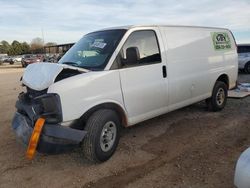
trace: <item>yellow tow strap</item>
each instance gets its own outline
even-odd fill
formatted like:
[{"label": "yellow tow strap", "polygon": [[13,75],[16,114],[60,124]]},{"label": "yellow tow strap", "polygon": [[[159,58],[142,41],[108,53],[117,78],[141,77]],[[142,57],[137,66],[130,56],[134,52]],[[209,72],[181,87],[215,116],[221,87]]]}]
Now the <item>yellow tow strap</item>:
[{"label": "yellow tow strap", "polygon": [[26,157],[31,160],[34,158],[35,152],[37,147],[41,132],[45,122],[45,119],[43,118],[39,118],[36,122],[31,136],[30,139],[28,147],[26,153]]}]

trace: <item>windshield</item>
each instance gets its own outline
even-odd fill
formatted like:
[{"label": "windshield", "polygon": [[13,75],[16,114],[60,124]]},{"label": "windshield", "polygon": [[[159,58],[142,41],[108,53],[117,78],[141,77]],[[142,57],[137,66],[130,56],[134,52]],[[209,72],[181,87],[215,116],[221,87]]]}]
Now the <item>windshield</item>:
[{"label": "windshield", "polygon": [[91,70],[103,70],[108,62],[115,49],[122,37],[126,31],[127,30],[105,30],[107,31],[102,31],[98,32],[90,33],[86,35],[81,39],[60,59],[59,63],[64,64],[66,64]]}]

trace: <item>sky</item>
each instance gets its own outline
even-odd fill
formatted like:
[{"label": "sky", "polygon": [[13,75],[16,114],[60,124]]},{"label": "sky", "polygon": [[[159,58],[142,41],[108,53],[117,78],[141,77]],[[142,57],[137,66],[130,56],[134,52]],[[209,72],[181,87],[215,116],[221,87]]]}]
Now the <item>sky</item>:
[{"label": "sky", "polygon": [[156,24],[179,25],[211,26],[229,28],[234,34],[237,43],[250,43],[250,0],[53,0],[0,0],[0,41],[5,40],[11,42],[14,40],[30,42],[34,38],[39,37],[44,38],[45,43],[50,42],[55,42],[59,44],[64,43],[69,43],[78,41],[84,34],[104,28],[117,26],[139,24]]}]

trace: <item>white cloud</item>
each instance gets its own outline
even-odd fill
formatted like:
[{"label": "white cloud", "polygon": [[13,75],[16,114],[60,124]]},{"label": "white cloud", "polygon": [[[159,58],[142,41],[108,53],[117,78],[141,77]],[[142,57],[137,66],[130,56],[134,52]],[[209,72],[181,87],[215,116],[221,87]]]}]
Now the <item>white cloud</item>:
[{"label": "white cloud", "polygon": [[59,43],[76,41],[84,34],[88,32],[106,27],[135,24],[144,24],[142,23],[157,24],[194,25],[213,26],[226,27],[232,30],[235,34],[237,40],[250,42],[250,18],[249,14],[250,6],[250,2],[246,0],[223,0],[219,1],[213,0],[191,0],[187,1],[181,0],[178,1],[174,0],[139,0],[135,1],[129,0],[118,0],[100,1],[94,0],[90,1],[78,0],[69,0],[51,1],[47,0],[33,1],[29,0],[23,1],[8,1],[0,0],[1,11],[0,14],[0,35],[2,40],[6,39],[10,41],[15,39],[23,41],[30,41],[31,39],[42,35],[41,28],[43,28],[46,41],[54,41]]}]

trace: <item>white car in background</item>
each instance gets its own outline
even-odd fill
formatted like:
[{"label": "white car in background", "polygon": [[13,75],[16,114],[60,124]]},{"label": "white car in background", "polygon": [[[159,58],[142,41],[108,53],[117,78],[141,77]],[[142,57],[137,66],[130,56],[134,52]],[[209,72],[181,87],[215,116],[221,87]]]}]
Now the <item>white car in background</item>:
[{"label": "white car in background", "polygon": [[238,45],[238,55],[239,69],[249,74],[250,74],[250,44],[241,44],[243,45]]},{"label": "white car in background", "polygon": [[238,188],[249,188],[250,186],[250,148],[247,149],[247,150],[243,152],[238,160],[236,167],[234,182],[235,186]]},{"label": "white car in background", "polygon": [[12,58],[13,62],[21,62],[22,58],[22,56],[13,56]]},{"label": "white car in background", "polygon": [[5,55],[0,55],[0,65],[5,62],[5,61],[8,57],[7,54],[3,54]]},{"label": "white car in background", "polygon": [[9,63],[11,65],[15,63],[21,63],[22,57],[20,56],[9,56],[5,55],[7,56],[0,56],[0,64],[5,63]]}]

